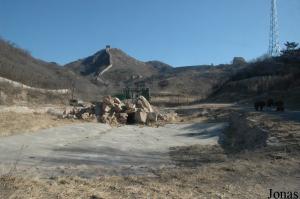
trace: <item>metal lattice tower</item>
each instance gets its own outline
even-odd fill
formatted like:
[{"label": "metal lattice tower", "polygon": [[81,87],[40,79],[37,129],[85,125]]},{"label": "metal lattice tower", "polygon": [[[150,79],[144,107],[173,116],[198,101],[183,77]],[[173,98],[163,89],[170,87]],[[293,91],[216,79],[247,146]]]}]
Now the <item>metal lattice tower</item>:
[{"label": "metal lattice tower", "polygon": [[271,12],[270,27],[269,44],[269,50],[268,52],[269,56],[278,56],[280,53],[279,38],[278,23],[277,6],[277,0],[271,0]]}]

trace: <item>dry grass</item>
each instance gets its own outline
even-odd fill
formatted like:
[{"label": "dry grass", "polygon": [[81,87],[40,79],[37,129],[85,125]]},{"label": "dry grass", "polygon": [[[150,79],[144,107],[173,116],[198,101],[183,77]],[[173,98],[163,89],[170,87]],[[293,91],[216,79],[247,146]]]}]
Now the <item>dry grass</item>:
[{"label": "dry grass", "polygon": [[57,126],[67,124],[73,123],[75,121],[69,120],[61,120],[57,119],[57,117],[46,114],[32,113],[26,113],[4,112],[0,112],[0,137],[3,136],[7,136],[12,135],[29,132],[33,132],[38,130]]},{"label": "dry grass", "polygon": [[293,115],[261,113],[254,112],[249,114],[248,113],[248,118],[252,120],[256,125],[261,127],[264,129],[268,130],[269,134],[269,137],[276,137],[279,142],[283,145],[285,146],[286,150],[291,151],[299,151],[300,149],[300,119],[298,115],[293,116]]},{"label": "dry grass", "polygon": [[285,159],[262,159],[245,155],[249,159],[245,158],[232,160],[221,163],[215,163],[204,165],[200,167],[190,168],[180,167],[173,169],[153,171],[156,177],[136,176],[121,177],[123,176],[97,177],[93,179],[85,179],[78,177],[57,177],[49,179],[36,179],[20,177],[16,177],[7,181],[6,190],[2,189],[2,195],[10,193],[10,198],[25,198],[43,198],[47,199],[58,198],[68,199],[79,198],[226,198],[230,199],[249,198],[267,198],[270,187],[279,190],[289,190],[296,191],[299,182],[296,177],[300,175],[300,162],[299,158],[289,157]]}]

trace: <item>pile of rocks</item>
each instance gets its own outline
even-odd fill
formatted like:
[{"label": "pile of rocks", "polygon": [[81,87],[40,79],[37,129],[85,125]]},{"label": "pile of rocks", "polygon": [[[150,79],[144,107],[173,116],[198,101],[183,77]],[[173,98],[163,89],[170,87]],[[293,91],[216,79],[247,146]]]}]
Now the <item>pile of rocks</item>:
[{"label": "pile of rocks", "polygon": [[75,107],[70,109],[66,109],[64,113],[64,118],[74,118],[88,120],[97,120],[98,122],[112,124],[110,125],[127,124],[132,124],[136,123],[141,124],[153,124],[159,121],[166,121],[170,120],[170,116],[166,114],[165,115],[161,114],[156,110],[151,105],[144,96],[139,96],[135,101],[129,100],[122,101],[117,98],[109,96],[103,98],[102,102],[91,104],[87,106],[79,107]]},{"label": "pile of rocks", "polygon": [[117,98],[113,98],[108,96],[103,99],[100,109],[97,109],[96,114],[98,117],[100,122],[105,123],[113,124],[140,123],[144,124],[146,123],[157,122],[158,117],[158,113],[154,111],[153,107],[150,104],[143,96],[138,97],[134,104],[130,99],[123,102]]}]

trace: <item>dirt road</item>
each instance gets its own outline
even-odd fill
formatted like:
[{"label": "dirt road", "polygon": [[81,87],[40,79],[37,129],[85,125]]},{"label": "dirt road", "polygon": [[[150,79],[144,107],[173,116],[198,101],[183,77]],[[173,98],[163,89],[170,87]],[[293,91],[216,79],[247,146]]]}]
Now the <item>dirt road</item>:
[{"label": "dirt road", "polygon": [[104,124],[92,123],[81,123],[83,124],[70,125],[41,130],[38,133],[17,135],[3,138],[0,139],[0,163],[5,172],[10,169],[17,160],[17,171],[48,176],[57,175],[76,175],[83,176],[108,175],[147,174],[151,173],[151,169],[168,167],[172,167],[172,163],[169,156],[169,151],[170,147],[179,146],[187,146],[196,144],[207,145],[213,145],[218,143],[220,134],[227,124],[226,123],[186,124],[170,124],[163,127],[156,128],[150,127],[141,127],[133,125],[114,128]]}]

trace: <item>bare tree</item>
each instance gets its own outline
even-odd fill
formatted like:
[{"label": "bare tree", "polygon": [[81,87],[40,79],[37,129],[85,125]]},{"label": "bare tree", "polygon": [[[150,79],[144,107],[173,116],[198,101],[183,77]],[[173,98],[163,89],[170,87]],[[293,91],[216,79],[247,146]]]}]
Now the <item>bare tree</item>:
[{"label": "bare tree", "polygon": [[286,50],[289,51],[295,50],[299,44],[295,42],[286,42],[284,45],[286,46]]}]

